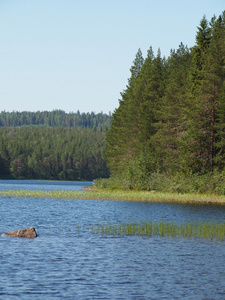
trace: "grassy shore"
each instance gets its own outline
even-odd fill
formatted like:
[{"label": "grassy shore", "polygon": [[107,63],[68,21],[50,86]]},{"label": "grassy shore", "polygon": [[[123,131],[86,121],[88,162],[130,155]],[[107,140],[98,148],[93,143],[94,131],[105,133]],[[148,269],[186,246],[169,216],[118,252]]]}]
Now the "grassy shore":
[{"label": "grassy shore", "polygon": [[210,204],[225,205],[225,196],[214,195],[200,194],[188,194],[170,193],[139,191],[110,190],[104,189],[97,189],[90,187],[91,188],[86,188],[82,191],[68,191],[60,190],[54,191],[32,190],[10,190],[0,191],[0,195],[7,197],[30,197],[41,198],[64,199],[84,199],[107,200],[129,201],[144,202],[157,202],[172,203],[195,204]]}]

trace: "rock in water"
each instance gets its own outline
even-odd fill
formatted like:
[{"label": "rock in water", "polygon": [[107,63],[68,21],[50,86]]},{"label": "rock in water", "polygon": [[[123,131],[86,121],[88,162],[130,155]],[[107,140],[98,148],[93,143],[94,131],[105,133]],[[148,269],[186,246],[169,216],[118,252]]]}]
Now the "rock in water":
[{"label": "rock in water", "polygon": [[18,237],[29,238],[36,238],[37,236],[37,234],[34,227],[32,227],[24,229],[16,230],[2,234],[2,236]]}]

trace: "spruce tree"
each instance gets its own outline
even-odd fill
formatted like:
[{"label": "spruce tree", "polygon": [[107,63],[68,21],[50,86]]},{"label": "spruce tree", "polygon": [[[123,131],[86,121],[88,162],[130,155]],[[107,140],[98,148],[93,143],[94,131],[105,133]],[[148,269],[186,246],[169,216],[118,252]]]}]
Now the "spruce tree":
[{"label": "spruce tree", "polygon": [[171,55],[167,60],[165,70],[166,70],[165,81],[165,92],[162,101],[158,126],[158,131],[156,135],[156,139],[159,145],[161,161],[162,161],[161,170],[169,174],[176,173],[177,171],[181,171],[182,153],[180,146],[182,138],[185,134],[186,129],[185,122],[186,124],[185,111],[185,102],[189,89],[189,70],[191,62],[191,55],[190,50],[181,43],[177,51],[171,51]]},{"label": "spruce tree", "polygon": [[210,27],[205,17],[202,19],[196,38],[197,45],[193,48],[193,54],[192,65],[190,69],[191,73],[191,85],[192,83],[191,93],[186,101],[187,134],[183,140],[184,146],[183,158],[186,164],[186,167],[193,172],[212,172],[214,167],[214,159],[216,155],[215,140],[216,136],[218,136],[216,132],[217,122],[217,111],[224,79],[224,48],[222,45],[224,42],[224,32],[221,16],[216,20],[212,19]]},{"label": "spruce tree", "polygon": [[136,119],[137,109],[134,104],[135,99],[134,94],[134,88],[136,84],[136,81],[140,74],[143,63],[143,58],[142,53],[139,48],[136,55],[132,66],[130,70],[131,72],[131,76],[128,80],[128,84],[125,90],[121,94],[122,99],[118,102],[120,102],[119,108],[115,110],[113,114],[113,118],[110,130],[108,131],[106,139],[106,157],[108,165],[113,175],[114,174],[120,171],[125,169],[128,161],[131,160],[134,153],[134,146],[136,143],[136,137],[138,130],[137,124],[135,120]]}]

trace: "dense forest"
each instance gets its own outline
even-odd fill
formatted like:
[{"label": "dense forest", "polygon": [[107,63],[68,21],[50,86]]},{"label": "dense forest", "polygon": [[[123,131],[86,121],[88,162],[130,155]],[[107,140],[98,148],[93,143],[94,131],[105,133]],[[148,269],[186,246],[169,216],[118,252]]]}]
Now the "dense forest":
[{"label": "dense forest", "polygon": [[0,179],[47,179],[70,180],[92,180],[96,178],[103,178],[109,176],[109,172],[104,159],[105,131],[87,128],[73,128],[51,127],[36,126],[34,127],[23,126],[19,127],[8,127],[0,128]]},{"label": "dense forest", "polygon": [[61,110],[55,110],[51,112],[46,111],[40,112],[8,112],[2,111],[0,114],[0,179],[41,179],[74,180],[92,180],[96,178],[104,178],[109,176],[109,170],[106,165],[105,158],[105,139],[106,131],[109,129],[112,117],[109,115],[101,113],[95,114],[94,112],[90,113],[66,113]]},{"label": "dense forest", "polygon": [[25,112],[6,112],[4,111],[0,112],[0,127],[12,127],[29,125],[38,126],[40,125],[54,127],[62,127],[79,128],[77,127],[86,128],[91,128],[95,129],[96,128],[102,130],[107,130],[110,126],[112,117],[110,112],[109,115],[101,113],[97,113],[97,114],[93,112],[89,113],[80,113],[79,110],[75,113],[67,113],[62,110],[54,110],[50,112],[48,111],[29,112],[23,111]]},{"label": "dense forest", "polygon": [[[197,28],[196,43],[193,47],[189,48],[181,43],[177,50],[172,50],[168,58],[162,57],[159,49],[156,56],[150,46],[145,60],[139,48],[131,69],[131,76],[125,89],[121,94],[121,98],[118,109],[114,111],[111,127],[107,133],[106,142],[106,159],[112,175],[109,180],[104,181],[104,185],[108,185],[149,190],[163,189],[163,185],[167,182],[167,190],[186,191],[180,182],[185,181],[187,185],[195,177],[207,179],[200,183],[205,186],[204,192],[209,182],[215,182],[215,176],[220,182],[225,176],[225,62],[225,11],[218,18],[214,16],[209,22],[204,15]],[[199,191],[199,180],[192,184],[192,191]],[[222,190],[225,192],[225,182]]]}]

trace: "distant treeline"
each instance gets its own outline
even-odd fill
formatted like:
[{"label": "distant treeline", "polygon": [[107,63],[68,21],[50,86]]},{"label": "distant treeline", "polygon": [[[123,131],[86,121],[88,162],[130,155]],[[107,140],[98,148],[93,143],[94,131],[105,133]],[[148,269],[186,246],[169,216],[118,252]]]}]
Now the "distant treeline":
[{"label": "distant treeline", "polygon": [[[96,178],[103,178],[109,176],[109,171],[104,160],[105,130],[96,130],[88,128],[68,128],[36,126],[33,127],[25,126],[20,127],[8,127],[0,128],[0,178],[5,179],[9,178],[14,179],[47,179],[70,180],[92,180]],[[9,114],[5,113],[12,122],[14,120],[15,126],[20,124],[18,123],[24,116],[24,123],[28,116],[33,117],[40,121],[41,117],[44,125],[47,120],[47,111],[43,113],[13,113]],[[58,126],[63,123],[68,115],[60,111],[49,113],[49,119],[56,120],[58,115]],[[106,125],[103,121],[106,116],[102,114],[96,115],[92,114],[84,116],[93,116],[93,121],[90,117],[94,125],[94,116],[100,120]],[[95,121],[96,127],[100,126],[100,122]],[[61,120],[59,116],[65,116],[64,121]],[[2,112],[1,116],[5,115]]]},{"label": "distant treeline", "polygon": [[19,112],[10,112],[2,111],[0,114],[0,127],[8,127],[27,126],[31,125],[35,126],[40,125],[54,127],[69,127],[93,128],[104,130],[109,129],[111,122],[112,117],[110,112],[109,115],[102,113],[97,113],[97,114],[93,112],[89,113],[80,113],[79,110],[75,113],[67,113],[62,110],[54,110],[50,112],[48,111],[27,112],[29,111]]}]

